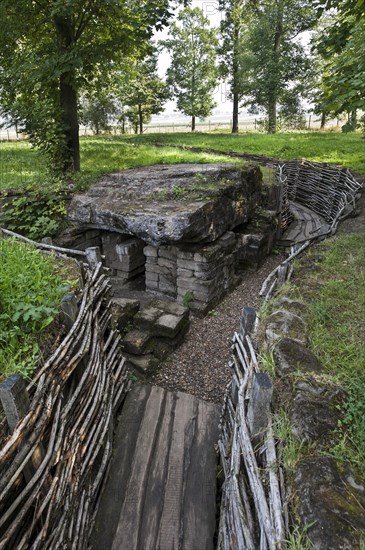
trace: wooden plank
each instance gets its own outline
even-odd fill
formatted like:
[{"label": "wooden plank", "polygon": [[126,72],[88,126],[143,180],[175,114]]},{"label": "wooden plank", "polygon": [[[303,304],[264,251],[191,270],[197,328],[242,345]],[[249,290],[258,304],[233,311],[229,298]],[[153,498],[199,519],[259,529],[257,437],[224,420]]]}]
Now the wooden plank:
[{"label": "wooden plank", "polygon": [[[213,540],[215,528],[215,513],[216,454],[214,446],[218,440],[219,407],[199,400],[195,397],[181,393],[172,393],[160,388],[135,385],[128,397],[122,411],[117,432],[115,439],[115,452],[90,545],[94,549],[104,550],[125,548],[129,550],[213,550]],[[132,415],[138,420],[131,426],[127,424]]]},{"label": "wooden plank", "polygon": [[174,426],[171,436],[170,449],[170,453],[164,495],[164,503],[157,540],[157,544],[154,548],[177,550],[181,548],[180,541],[180,537],[183,538],[182,512],[184,497],[184,479],[187,474],[185,460],[186,458],[185,453],[189,452],[197,415],[196,406],[196,400],[190,396],[182,394],[178,394],[175,413]]},{"label": "wooden plank", "polygon": [[187,472],[184,490],[184,504],[182,524],[182,531],[183,535],[181,548],[188,550],[194,550],[198,548],[202,550],[213,550],[213,542],[212,533],[214,533],[216,520],[214,503],[216,499],[216,459],[212,444],[217,440],[217,422],[218,418],[216,405],[199,401],[197,413],[196,428],[193,438],[186,447],[185,458],[185,464]]},{"label": "wooden plank", "polygon": [[[154,444],[161,419],[160,417],[164,412],[164,404],[166,393],[162,388],[152,388],[145,407],[145,411],[138,434],[131,470],[126,489],[125,497],[121,509],[120,516],[113,542],[112,549],[117,550],[124,548],[139,548],[139,533],[143,519],[144,503],[146,488],[148,481],[150,463],[153,458]],[[129,449],[125,449],[127,453]]]},{"label": "wooden plank", "polygon": [[143,417],[146,403],[150,394],[151,388],[148,386],[141,386],[138,392],[132,391],[127,397],[120,416],[114,438],[115,442],[113,453],[113,457],[108,479],[102,495],[99,510],[89,543],[92,549],[106,550],[111,549],[113,540],[120,516],[121,507],[125,497],[127,485],[133,461],[138,434]]},{"label": "wooden plank", "polygon": [[280,244],[300,243],[320,235],[325,231],[327,231],[329,227],[324,218],[314,212],[310,208],[292,201],[290,201],[290,210],[293,216],[293,220],[280,239]]},{"label": "wooden plank", "polygon": [[165,405],[165,413],[161,421],[158,437],[156,438],[155,453],[149,469],[149,477],[144,500],[144,508],[143,521],[140,527],[140,547],[151,548],[157,548],[157,541],[160,524],[164,506],[164,499],[166,478],[166,474],[170,457],[171,445],[167,442],[171,442],[172,432],[174,428],[174,421],[176,406],[176,394],[166,392]]}]

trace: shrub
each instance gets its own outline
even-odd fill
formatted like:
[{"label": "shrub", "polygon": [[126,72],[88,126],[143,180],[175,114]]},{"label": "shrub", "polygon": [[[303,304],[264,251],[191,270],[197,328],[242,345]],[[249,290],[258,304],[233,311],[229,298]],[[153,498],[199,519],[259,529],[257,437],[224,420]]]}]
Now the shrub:
[{"label": "shrub", "polygon": [[18,242],[13,239],[0,239],[0,377],[18,372],[27,378],[34,369],[40,354],[36,337],[51,323],[57,314],[61,298],[69,288],[69,283],[63,283],[60,277],[55,274],[55,259],[40,252],[34,247]]}]

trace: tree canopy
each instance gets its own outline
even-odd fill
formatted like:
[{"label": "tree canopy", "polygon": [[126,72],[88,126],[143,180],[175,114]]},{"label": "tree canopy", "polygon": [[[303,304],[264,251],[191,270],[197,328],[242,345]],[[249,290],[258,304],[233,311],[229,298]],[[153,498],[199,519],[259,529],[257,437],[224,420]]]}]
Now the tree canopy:
[{"label": "tree canopy", "polygon": [[324,32],[317,38],[315,45],[317,52],[323,59],[324,72],[322,81],[320,85],[321,96],[325,101],[325,105],[328,110],[337,113],[355,111],[359,109],[365,110],[365,0],[346,0],[340,3],[329,0],[325,3],[317,2],[319,16],[325,14],[324,10],[333,8],[329,22],[324,28]]},{"label": "tree canopy", "polygon": [[315,18],[310,2],[305,0],[267,0],[259,4],[242,37],[240,46],[241,50],[239,85],[241,94],[244,98],[244,104],[265,112],[268,120],[268,131],[272,133],[276,132],[278,107],[284,112],[290,114],[297,112],[300,101],[300,94],[304,92],[305,84],[310,66],[309,60],[303,47],[296,38],[304,31],[309,29],[314,24]]},{"label": "tree canopy", "polygon": [[96,77],[102,75],[118,57],[128,55],[140,57],[155,28],[159,29],[166,24],[171,14],[169,10],[169,0],[88,0],[33,0],[2,0],[0,15],[0,24],[3,31],[0,38],[0,98],[1,112],[24,129],[30,136],[31,140],[47,153],[54,168],[65,171],[79,168],[78,109],[77,102],[80,91],[93,85]]},{"label": "tree canopy", "polygon": [[179,23],[172,23],[170,27],[170,38],[162,42],[163,46],[168,49],[171,54],[171,65],[167,71],[167,82],[171,88],[177,100],[177,107],[179,111],[192,118],[192,130],[195,130],[195,117],[205,118],[210,114],[215,105],[213,98],[213,93],[218,81],[218,69],[216,63],[216,53],[218,42],[215,29],[210,28],[209,20],[205,17],[199,8],[186,8],[180,12],[177,19]]}]

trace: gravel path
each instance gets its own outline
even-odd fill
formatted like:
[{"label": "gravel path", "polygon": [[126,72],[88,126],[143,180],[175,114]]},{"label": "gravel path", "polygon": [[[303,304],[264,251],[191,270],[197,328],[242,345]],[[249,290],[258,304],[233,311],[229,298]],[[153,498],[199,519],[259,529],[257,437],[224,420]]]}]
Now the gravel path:
[{"label": "gravel path", "polygon": [[181,391],[195,395],[207,401],[221,402],[224,394],[225,388],[231,377],[231,373],[227,365],[233,333],[239,329],[241,311],[244,306],[259,307],[260,299],[258,294],[262,284],[267,276],[285,257],[276,255],[268,257],[259,270],[246,270],[243,282],[231,293],[209,314],[204,318],[191,317],[191,324],[184,342],[175,353],[166,360],[152,379],[152,383],[173,391]]}]

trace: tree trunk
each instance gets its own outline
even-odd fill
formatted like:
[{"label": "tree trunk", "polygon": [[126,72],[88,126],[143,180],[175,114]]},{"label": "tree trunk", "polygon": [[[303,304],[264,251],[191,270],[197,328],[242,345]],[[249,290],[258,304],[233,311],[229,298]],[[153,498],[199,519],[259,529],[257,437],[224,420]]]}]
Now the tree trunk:
[{"label": "tree trunk", "polygon": [[323,112],[321,114],[321,121],[320,128],[321,130],[325,129],[326,119],[326,114],[327,113]]},{"label": "tree trunk", "polygon": [[239,132],[238,118],[239,110],[239,98],[238,93],[234,93],[233,96],[233,105],[232,126],[232,134],[238,134]]},{"label": "tree trunk", "polygon": [[194,132],[196,127],[196,117],[194,116],[192,116],[191,125],[191,131]]},{"label": "tree trunk", "polygon": [[143,134],[143,118],[142,105],[140,104],[138,104],[138,109],[139,127],[139,133],[142,134]]},{"label": "tree trunk", "polygon": [[62,117],[65,131],[65,143],[66,147],[65,154],[63,161],[63,171],[80,171],[80,157],[79,134],[79,129],[77,105],[77,94],[73,86],[70,82],[73,76],[69,73],[64,73],[60,78],[60,101]]},{"label": "tree trunk", "polygon": [[273,93],[269,99],[268,108],[268,133],[272,134],[276,133],[277,125],[277,107],[276,98],[274,94]]},{"label": "tree trunk", "polygon": [[272,75],[272,84],[270,92],[270,96],[268,102],[268,133],[276,133],[277,127],[277,104],[279,89],[279,83],[277,79],[278,75],[278,69],[280,58],[280,52],[283,33],[283,12],[284,8],[282,0],[280,0],[278,7],[274,40],[273,54],[275,74]]},{"label": "tree trunk", "polygon": [[232,72],[232,88],[233,102],[232,125],[232,134],[238,134],[239,130],[238,119],[239,109],[239,105],[238,82],[239,78],[238,71],[239,73],[238,56],[238,52],[239,30],[238,24],[239,23],[235,22],[234,35],[233,55]]},{"label": "tree trunk", "polygon": [[[60,157],[59,161],[63,172],[80,170],[79,124],[78,122],[77,99],[77,93],[75,85],[74,72],[71,70],[60,75],[59,82],[59,98],[61,113],[61,121],[63,128],[64,136],[64,144],[60,143]],[[54,21],[59,43],[59,51],[61,55],[67,53],[70,49],[74,41],[72,20],[68,17],[59,17],[55,16]]]}]

